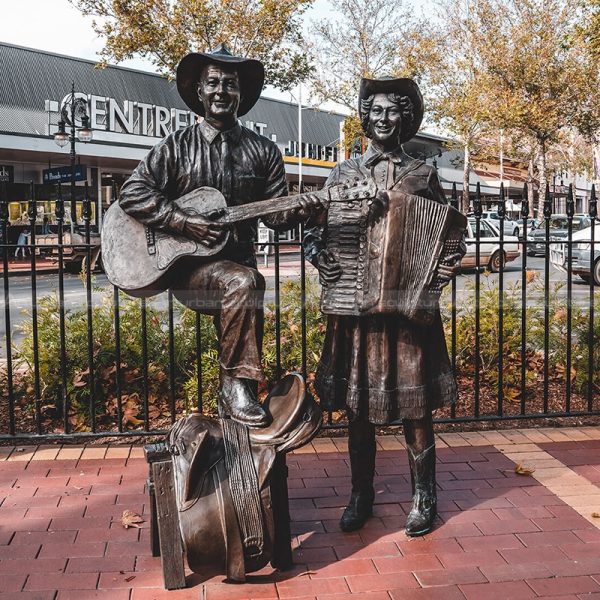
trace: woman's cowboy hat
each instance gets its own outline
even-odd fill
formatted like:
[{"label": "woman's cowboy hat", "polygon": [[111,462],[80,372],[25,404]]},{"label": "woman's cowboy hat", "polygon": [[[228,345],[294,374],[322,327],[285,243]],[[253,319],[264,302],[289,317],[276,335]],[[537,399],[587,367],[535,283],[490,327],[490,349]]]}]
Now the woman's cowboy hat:
[{"label": "woman's cowboy hat", "polygon": [[244,115],[252,108],[259,98],[264,84],[264,65],[258,60],[237,57],[233,56],[224,44],[220,44],[212,53],[191,53],[182,58],[177,68],[176,75],[177,87],[180,95],[189,108],[198,115],[204,116],[204,107],[198,96],[198,83],[203,68],[210,64],[237,69],[240,82],[241,94],[240,105],[238,111],[238,116]]},{"label": "woman's cowboy hat", "polygon": [[361,78],[359,92],[359,100],[358,105],[359,115],[362,122],[364,116],[361,107],[362,101],[372,95],[380,93],[388,94],[393,93],[408,97],[411,101],[413,106],[413,117],[411,121],[403,121],[403,125],[400,137],[400,143],[403,143],[411,139],[418,131],[422,121],[424,112],[424,104],[422,95],[418,86],[414,80],[407,78],[390,78],[375,79]]}]

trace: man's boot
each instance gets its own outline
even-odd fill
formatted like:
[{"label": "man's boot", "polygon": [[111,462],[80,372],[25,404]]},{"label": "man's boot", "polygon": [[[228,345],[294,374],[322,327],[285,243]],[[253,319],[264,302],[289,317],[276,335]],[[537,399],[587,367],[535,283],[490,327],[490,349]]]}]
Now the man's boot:
[{"label": "man's boot", "polygon": [[415,421],[405,421],[404,425],[413,492],[413,498],[412,507],[406,522],[406,534],[411,537],[420,536],[430,531],[437,512],[437,502],[435,468],[436,455],[432,424],[430,419]]},{"label": "man's boot", "polygon": [[252,392],[250,388],[249,382],[243,379],[232,377],[221,371],[221,387],[218,408],[220,417],[224,418],[228,417],[249,427],[264,427],[268,425],[270,421],[269,417],[264,410]]},{"label": "man's boot", "polygon": [[372,513],[374,494],[373,482],[374,478],[376,446],[375,437],[375,425],[361,420],[349,423],[349,433],[348,444],[351,469],[352,490],[349,502],[343,513],[339,524],[342,531],[349,532],[361,529]]}]

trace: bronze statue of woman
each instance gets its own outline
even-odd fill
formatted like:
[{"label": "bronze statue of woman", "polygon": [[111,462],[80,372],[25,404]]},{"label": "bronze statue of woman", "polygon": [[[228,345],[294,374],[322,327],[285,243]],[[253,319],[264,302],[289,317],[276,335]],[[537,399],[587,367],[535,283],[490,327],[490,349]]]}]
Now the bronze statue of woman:
[{"label": "bronze statue of woman", "polygon": [[[372,514],[376,447],[375,426],[402,422],[407,445],[413,491],[413,504],[405,526],[408,536],[422,535],[430,530],[436,514],[435,446],[431,411],[456,401],[457,389],[447,352],[440,313],[437,309],[433,324],[428,326],[419,325],[394,314],[373,314],[362,316],[329,315],[323,350],[316,376],[315,387],[325,410],[346,409],[349,420],[349,451],[352,480],[352,494],[340,522],[341,530],[348,532],[360,529]],[[423,197],[436,202],[447,203],[434,168],[405,154],[401,146],[417,133],[423,117],[423,99],[417,84],[407,78],[370,79],[362,78],[359,93],[359,111],[362,127],[370,142],[364,156],[347,160],[335,167],[325,185],[332,185],[349,179],[372,177],[381,192],[375,204],[382,218],[386,220],[387,200],[385,190],[392,190]],[[327,248],[327,214],[323,212],[310,221],[303,241],[308,258],[318,268],[321,283],[326,285],[340,278],[343,267]],[[369,227],[362,241],[371,253],[382,246],[382,227]],[[454,275],[459,254],[448,264],[439,266],[437,275],[447,283]]]}]

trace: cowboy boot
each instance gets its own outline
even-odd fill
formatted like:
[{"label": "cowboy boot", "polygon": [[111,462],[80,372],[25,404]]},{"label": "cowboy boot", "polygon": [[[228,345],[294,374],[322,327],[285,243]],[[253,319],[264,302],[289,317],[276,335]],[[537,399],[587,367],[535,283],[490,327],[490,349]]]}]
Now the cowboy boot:
[{"label": "cowboy boot", "polygon": [[219,395],[218,411],[221,418],[225,418],[229,417],[238,422],[249,427],[265,427],[270,423],[270,419],[252,392],[250,387],[253,382],[249,382],[243,379],[232,377],[221,370],[221,387]]},{"label": "cowboy boot", "polygon": [[374,478],[376,446],[375,439],[375,428],[373,424],[363,421],[354,421],[349,424],[349,432],[348,445],[351,469],[352,490],[350,498],[339,523],[340,529],[345,532],[349,532],[361,529],[372,513],[374,494],[373,482]]},{"label": "cowboy boot", "polygon": [[435,446],[431,421],[421,421],[405,422],[405,431],[413,494],[412,506],[406,521],[406,534],[411,537],[420,536],[430,531],[437,512],[437,503],[435,469]]}]

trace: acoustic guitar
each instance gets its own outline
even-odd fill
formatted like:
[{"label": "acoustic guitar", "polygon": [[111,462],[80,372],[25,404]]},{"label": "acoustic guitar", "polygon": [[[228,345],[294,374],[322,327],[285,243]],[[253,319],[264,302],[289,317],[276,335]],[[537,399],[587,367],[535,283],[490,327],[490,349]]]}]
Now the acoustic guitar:
[{"label": "acoustic guitar", "polygon": [[[164,291],[165,287],[162,282],[171,267],[182,257],[192,257],[206,261],[215,260],[226,245],[230,235],[228,231],[215,246],[209,247],[180,235],[175,235],[145,226],[127,213],[116,202],[111,204],[104,216],[101,241],[103,267],[110,282],[129,294],[135,296],[150,296]],[[218,190],[208,187],[201,187],[174,201],[178,208],[191,215],[201,215],[218,223],[232,224],[300,207],[301,195],[282,197],[234,206],[227,206],[225,198]],[[312,193],[318,196],[326,208],[332,202],[344,202],[375,197],[377,189],[372,179],[361,180],[355,179]]]}]

